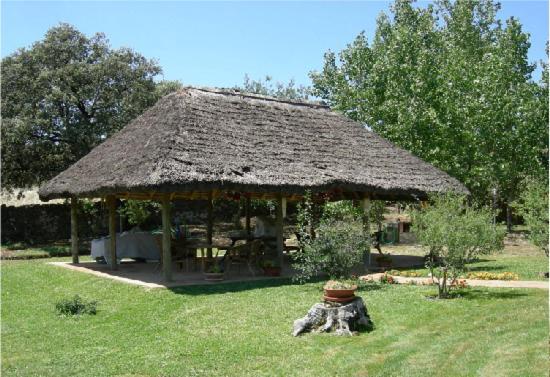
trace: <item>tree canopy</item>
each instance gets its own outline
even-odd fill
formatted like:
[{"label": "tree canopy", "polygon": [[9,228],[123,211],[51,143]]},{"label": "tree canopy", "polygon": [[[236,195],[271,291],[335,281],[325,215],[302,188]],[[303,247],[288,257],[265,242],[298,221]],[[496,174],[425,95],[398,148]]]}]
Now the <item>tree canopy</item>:
[{"label": "tree canopy", "polygon": [[36,42],[29,48],[23,48],[2,59],[1,76],[1,113],[3,122],[1,134],[3,143],[1,162],[2,168],[3,188],[20,188],[34,186],[54,176],[75,162],[154,103],[162,95],[176,89],[180,84],[176,82],[162,82],[157,85],[153,79],[161,73],[161,69],[157,63],[128,48],[112,49],[105,35],[100,32],[89,38],[70,25],[61,24],[48,30],[43,40]]},{"label": "tree canopy", "polygon": [[283,83],[278,81],[274,81],[272,77],[266,74],[265,79],[253,80],[247,75],[245,75],[242,86],[235,86],[234,89],[239,90],[243,92],[264,95],[282,99],[297,100],[307,100],[309,95],[309,88],[300,85],[296,85],[294,81],[292,80],[287,83]]},{"label": "tree canopy", "polygon": [[510,203],[518,194],[524,176],[545,174],[548,167],[548,73],[545,65],[541,84],[533,82],[532,74],[536,66],[528,61],[529,37],[517,19],[510,18],[503,24],[496,16],[501,5],[490,0],[442,0],[426,7],[418,7],[406,0],[397,0],[391,7],[391,17],[383,13],[378,19],[374,39],[370,44],[363,33],[338,54],[326,52],[322,71],[310,73],[313,83],[313,94],[329,102],[332,107],[354,119],[365,123],[381,135],[461,180],[480,201],[488,200],[491,189],[496,189],[503,202]]}]

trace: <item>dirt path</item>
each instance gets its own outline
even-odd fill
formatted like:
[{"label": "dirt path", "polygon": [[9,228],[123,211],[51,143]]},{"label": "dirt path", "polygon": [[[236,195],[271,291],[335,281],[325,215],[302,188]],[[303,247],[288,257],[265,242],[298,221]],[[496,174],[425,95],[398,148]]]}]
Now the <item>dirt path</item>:
[{"label": "dirt path", "polygon": [[[545,289],[549,289],[549,281],[520,281],[512,280],[508,281],[502,280],[483,280],[465,279],[468,286],[490,287],[495,288],[526,288]],[[432,284],[432,278],[413,277],[392,276],[392,279],[399,284],[407,284],[428,285]],[[382,273],[377,273],[375,274],[369,274],[361,277],[362,280],[379,281],[384,274]]]}]

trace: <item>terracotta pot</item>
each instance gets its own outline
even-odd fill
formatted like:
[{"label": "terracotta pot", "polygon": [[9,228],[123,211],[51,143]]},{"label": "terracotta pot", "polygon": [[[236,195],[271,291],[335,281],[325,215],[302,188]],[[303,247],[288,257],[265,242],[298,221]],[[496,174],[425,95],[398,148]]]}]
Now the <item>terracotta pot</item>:
[{"label": "terracotta pot", "polygon": [[264,275],[269,276],[280,276],[281,274],[281,268],[279,267],[263,267]]},{"label": "terracotta pot", "polygon": [[222,272],[220,273],[204,273],[204,277],[206,281],[220,281],[224,280],[224,273]]},{"label": "terracotta pot", "polygon": [[328,301],[341,302],[351,301],[355,298],[354,294],[358,286],[354,286],[349,289],[330,289],[324,288],[324,299]]}]

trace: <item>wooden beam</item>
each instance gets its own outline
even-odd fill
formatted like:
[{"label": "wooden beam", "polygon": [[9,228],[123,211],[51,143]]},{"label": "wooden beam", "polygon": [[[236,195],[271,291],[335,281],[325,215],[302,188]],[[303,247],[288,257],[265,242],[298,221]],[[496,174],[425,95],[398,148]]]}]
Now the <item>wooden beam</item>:
[{"label": "wooden beam", "polygon": [[370,247],[371,243],[370,234],[370,219],[369,214],[371,206],[371,201],[369,197],[363,198],[363,230],[368,241],[366,250],[364,256],[364,265],[367,270],[370,266]]},{"label": "wooden beam", "polygon": [[[213,232],[213,195],[211,192],[208,194],[207,205],[207,236],[206,236],[208,244],[212,244]],[[212,248],[208,248],[207,251],[207,255],[208,259],[213,257],[212,252]]]},{"label": "wooden beam", "polygon": [[246,199],[245,206],[246,230],[247,238],[250,238],[251,234],[251,215],[250,210],[251,200],[250,196],[247,196]]},{"label": "wooden beam", "polygon": [[276,248],[280,267],[283,268],[283,257],[284,259],[283,253],[284,249],[283,226],[283,200],[282,195],[279,194],[277,198],[276,215]]},{"label": "wooden beam", "polygon": [[162,222],[162,277],[164,281],[172,281],[172,222],[170,216],[170,195],[168,194],[163,195],[161,200]]},{"label": "wooden beam", "polygon": [[116,198],[113,196],[107,196],[108,213],[109,219],[110,253],[110,264],[111,270],[117,270],[117,264],[116,241]]},{"label": "wooden beam", "polygon": [[163,231],[162,244],[162,265],[163,277],[164,281],[168,282],[172,280],[171,241],[171,218],[170,214],[171,206],[169,193],[162,196],[161,204],[162,216],[162,227]]},{"label": "wooden beam", "polygon": [[78,223],[77,219],[78,203],[78,199],[74,197],[71,200],[71,247],[72,263],[77,264],[79,263],[78,246]]}]

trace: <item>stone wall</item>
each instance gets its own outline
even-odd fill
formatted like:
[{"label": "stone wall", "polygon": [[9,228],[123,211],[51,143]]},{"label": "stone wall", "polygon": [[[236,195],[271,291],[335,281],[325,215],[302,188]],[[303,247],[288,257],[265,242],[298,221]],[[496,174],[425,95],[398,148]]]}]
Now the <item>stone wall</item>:
[{"label": "stone wall", "polygon": [[[9,206],[2,205],[1,210],[1,243],[22,242],[29,244],[35,244],[68,239],[70,238],[70,205],[66,204],[51,204],[47,205]],[[79,217],[79,236],[83,238],[91,237],[106,229],[106,219],[103,219],[98,216],[92,216],[82,213]]]},{"label": "stone wall", "polygon": [[[27,244],[37,244],[70,239],[70,205],[66,203],[60,204],[29,205],[19,206],[1,206],[1,243],[23,242]],[[96,238],[108,234],[107,211],[105,207],[101,202],[94,203],[94,209],[93,213],[79,211],[79,239]],[[205,224],[207,216],[206,209],[206,201],[194,200],[196,201],[177,201],[173,202],[172,217],[179,216],[186,224]],[[239,213],[239,201],[216,200],[214,207],[214,222],[233,222]],[[161,217],[159,213],[153,215],[140,227],[144,230],[153,230],[161,227]],[[261,215],[269,215],[269,208],[265,206],[258,206],[252,212],[252,216]],[[119,231],[121,224],[124,231],[131,227],[123,220],[120,224],[120,218],[117,217]],[[240,211],[241,216],[244,216],[244,211]],[[289,208],[290,212],[294,212]]]}]

